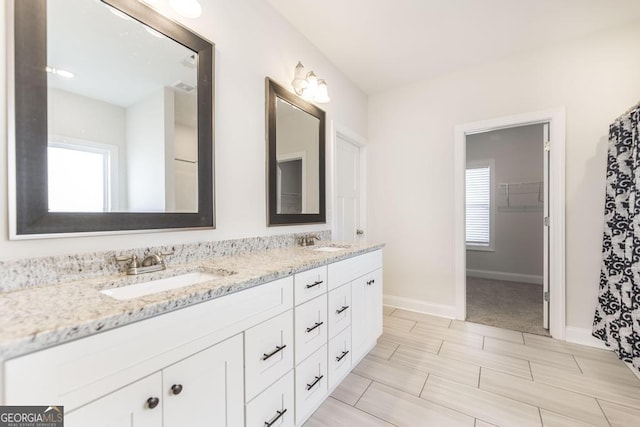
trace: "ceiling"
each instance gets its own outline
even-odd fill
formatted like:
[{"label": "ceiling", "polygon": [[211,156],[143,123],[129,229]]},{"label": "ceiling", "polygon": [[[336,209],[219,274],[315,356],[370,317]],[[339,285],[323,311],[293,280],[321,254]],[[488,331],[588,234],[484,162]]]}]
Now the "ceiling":
[{"label": "ceiling", "polygon": [[[111,8],[100,1],[73,0],[47,2],[47,66],[72,72],[75,77],[71,79],[48,74],[48,86],[123,107],[134,105],[147,96],[158,92],[164,87],[172,87],[181,82],[195,89],[197,82],[197,73],[196,69],[197,54],[167,37],[147,31],[145,25],[122,14],[117,15],[111,12]],[[176,94],[182,99],[188,99],[189,95],[176,90]],[[195,90],[192,102],[195,109]]]},{"label": "ceiling", "polygon": [[266,0],[327,56],[344,73],[367,94],[377,93],[410,83],[435,77],[458,69],[563,42],[607,29],[640,22],[640,0],[324,0],[320,2],[308,0]]}]

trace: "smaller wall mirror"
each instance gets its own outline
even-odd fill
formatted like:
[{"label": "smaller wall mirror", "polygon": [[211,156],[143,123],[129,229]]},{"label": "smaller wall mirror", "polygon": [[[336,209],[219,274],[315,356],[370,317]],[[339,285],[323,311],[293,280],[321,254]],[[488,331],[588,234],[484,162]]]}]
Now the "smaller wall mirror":
[{"label": "smaller wall mirror", "polygon": [[268,156],[267,169],[268,186],[267,194],[268,226],[326,222],[325,171],[325,112],[314,105],[309,103],[267,78],[267,152]]}]

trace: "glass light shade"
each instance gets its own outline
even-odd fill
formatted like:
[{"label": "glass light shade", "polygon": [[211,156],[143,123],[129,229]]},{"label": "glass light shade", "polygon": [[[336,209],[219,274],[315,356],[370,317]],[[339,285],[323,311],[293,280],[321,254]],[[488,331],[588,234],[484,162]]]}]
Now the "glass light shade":
[{"label": "glass light shade", "polygon": [[303,97],[307,99],[314,99],[318,92],[318,81],[317,77],[313,71],[310,71],[307,75],[306,79],[308,83],[308,85],[304,91]]},{"label": "glass light shade", "polygon": [[330,101],[330,99],[328,95],[328,87],[325,80],[323,79],[318,79],[318,88],[317,93],[315,97],[315,101],[319,103],[326,103]]},{"label": "glass light shade", "polygon": [[198,0],[169,0],[170,6],[178,13],[182,16],[189,18],[197,18],[201,16],[202,12],[202,8]]},{"label": "glass light shade", "polygon": [[296,94],[301,95],[308,84],[304,67],[299,61],[295,69],[294,80],[292,81],[292,85]]}]

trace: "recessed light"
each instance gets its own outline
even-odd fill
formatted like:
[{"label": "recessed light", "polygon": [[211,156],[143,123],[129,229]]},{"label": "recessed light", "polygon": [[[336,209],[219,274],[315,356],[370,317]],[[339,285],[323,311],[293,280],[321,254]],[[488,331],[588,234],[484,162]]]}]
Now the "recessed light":
[{"label": "recessed light", "polygon": [[75,77],[75,75],[71,72],[63,69],[53,68],[55,67],[46,66],[46,72],[50,73],[51,74],[70,79]]},{"label": "recessed light", "polygon": [[159,32],[154,29],[147,26],[145,26],[145,30],[150,34],[158,38],[164,38],[165,36]]},{"label": "recessed light", "polygon": [[111,14],[112,13],[118,17],[124,20],[131,20],[131,17],[123,12],[107,4],[104,5],[110,10]]}]

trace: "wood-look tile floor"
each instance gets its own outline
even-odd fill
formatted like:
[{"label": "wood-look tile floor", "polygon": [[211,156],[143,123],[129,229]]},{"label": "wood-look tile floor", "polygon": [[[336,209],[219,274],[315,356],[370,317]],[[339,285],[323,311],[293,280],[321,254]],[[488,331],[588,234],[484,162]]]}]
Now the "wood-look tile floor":
[{"label": "wood-look tile floor", "polygon": [[582,426],[627,427],[640,426],[640,380],[612,352],[563,342],[550,338],[477,324],[447,319],[385,307],[384,332],[377,345],[340,385],[306,423],[305,427],[412,426],[461,426],[484,427],[496,426],[515,427],[533,426],[560,427]]}]

